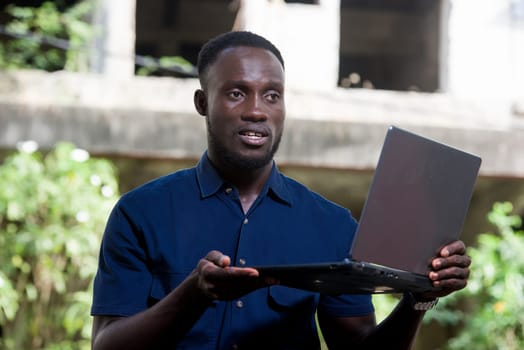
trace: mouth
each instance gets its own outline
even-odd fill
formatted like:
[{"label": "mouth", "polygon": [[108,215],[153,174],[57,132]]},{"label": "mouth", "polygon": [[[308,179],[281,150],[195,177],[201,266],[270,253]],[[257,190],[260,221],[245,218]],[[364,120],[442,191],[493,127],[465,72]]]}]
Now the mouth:
[{"label": "mouth", "polygon": [[240,137],[243,142],[244,143],[250,146],[259,146],[263,145],[268,137],[269,133],[268,132],[264,130],[260,130],[244,129],[239,132]]},{"label": "mouth", "polygon": [[259,138],[267,136],[261,132],[251,131],[243,131],[239,133],[241,134],[240,135],[247,137],[254,138]]}]

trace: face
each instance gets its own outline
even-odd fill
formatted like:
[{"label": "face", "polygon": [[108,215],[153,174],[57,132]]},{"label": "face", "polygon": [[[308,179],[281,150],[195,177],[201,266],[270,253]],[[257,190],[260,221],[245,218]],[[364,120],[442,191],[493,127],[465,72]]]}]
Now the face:
[{"label": "face", "polygon": [[282,135],[285,115],[284,96],[284,71],[279,61],[271,52],[261,48],[243,47],[227,48],[219,54],[215,62],[209,67],[200,97],[195,96],[195,104],[199,113],[206,117],[208,136],[208,155],[215,165],[231,167],[241,170],[262,168],[270,164],[277,149]]}]

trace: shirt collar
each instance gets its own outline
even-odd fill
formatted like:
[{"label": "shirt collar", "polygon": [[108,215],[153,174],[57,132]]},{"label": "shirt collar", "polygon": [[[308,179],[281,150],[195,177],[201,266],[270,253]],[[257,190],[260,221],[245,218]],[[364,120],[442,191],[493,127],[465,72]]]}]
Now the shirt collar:
[{"label": "shirt collar", "polygon": [[201,197],[204,198],[211,196],[220,190],[224,183],[224,181],[221,177],[216,169],[212,164],[209,159],[206,151],[201,158],[197,165],[196,170],[197,178],[200,190]]},{"label": "shirt collar", "polygon": [[[225,182],[209,159],[206,151],[198,163],[196,169],[197,178],[200,190],[201,197],[204,198],[209,197],[215,194],[224,186]],[[262,191],[263,194],[272,194],[279,200],[289,205],[292,205],[291,196],[283,178],[283,176],[279,171],[275,162],[273,160],[273,166],[268,180]]]}]

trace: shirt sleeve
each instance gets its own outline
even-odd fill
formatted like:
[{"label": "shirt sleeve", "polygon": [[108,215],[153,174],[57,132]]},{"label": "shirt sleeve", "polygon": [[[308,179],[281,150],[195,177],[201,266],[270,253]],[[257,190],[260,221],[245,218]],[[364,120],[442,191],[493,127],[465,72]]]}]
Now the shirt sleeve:
[{"label": "shirt sleeve", "polygon": [[121,203],[117,203],[108,220],[102,241],[100,252],[98,269],[94,281],[93,302],[91,310],[91,315],[128,316],[140,312],[148,307],[148,300],[152,283],[152,275],[147,267],[145,251],[143,247],[143,237],[139,228],[131,221],[133,216],[124,209]]},{"label": "shirt sleeve", "polygon": [[372,303],[372,296],[368,294],[366,295],[341,295],[335,296],[321,295],[318,307],[318,310],[335,317],[340,317],[365,316],[374,313],[374,307]]},{"label": "shirt sleeve", "polygon": [[[335,317],[347,317],[368,315],[374,313],[374,307],[372,301],[372,296],[369,294],[358,295],[360,294],[352,294],[350,295],[336,295],[338,296],[321,295],[320,298],[318,308],[319,310]],[[346,236],[350,237],[348,249],[349,250],[357,228],[358,224],[357,220],[353,217],[350,211],[346,209],[344,212],[344,218],[345,224],[341,225],[345,230],[342,236]]]}]

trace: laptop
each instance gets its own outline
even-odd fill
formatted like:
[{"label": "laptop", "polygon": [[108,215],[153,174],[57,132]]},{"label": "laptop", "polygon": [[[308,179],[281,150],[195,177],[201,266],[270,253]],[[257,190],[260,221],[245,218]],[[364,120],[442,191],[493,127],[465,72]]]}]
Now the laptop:
[{"label": "laptop", "polygon": [[459,239],[468,209],[481,162],[479,157],[395,126],[390,126],[387,131],[378,162],[348,257],[342,261],[294,265],[255,266],[261,277],[268,276],[278,279],[281,285],[328,294],[368,294],[414,292],[419,293],[437,290],[428,278],[430,263],[444,245]]}]

